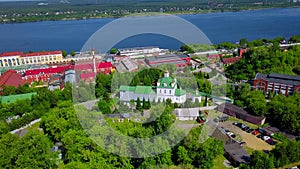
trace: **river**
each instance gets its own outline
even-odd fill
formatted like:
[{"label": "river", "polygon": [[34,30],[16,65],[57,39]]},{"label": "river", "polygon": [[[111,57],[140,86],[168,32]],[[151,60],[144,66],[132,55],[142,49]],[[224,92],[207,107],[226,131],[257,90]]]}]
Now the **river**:
[{"label": "river", "polygon": [[[259,38],[273,38],[282,36],[288,39],[290,36],[300,34],[300,8],[279,8],[275,9],[270,9],[247,11],[234,12],[214,13],[187,15],[177,15],[190,22],[203,31],[212,43],[220,43],[226,41],[235,42],[242,38],[253,40]],[[0,24],[0,52],[13,51],[27,51],[54,50],[79,51],[87,40],[93,33],[106,24],[114,20],[113,18],[105,18],[101,19],[78,20],[66,21],[50,21],[26,23],[8,24]],[[142,46],[158,46],[162,48],[177,49],[183,44],[172,38],[154,34],[145,34],[136,36],[123,40],[115,46],[119,48]]]}]

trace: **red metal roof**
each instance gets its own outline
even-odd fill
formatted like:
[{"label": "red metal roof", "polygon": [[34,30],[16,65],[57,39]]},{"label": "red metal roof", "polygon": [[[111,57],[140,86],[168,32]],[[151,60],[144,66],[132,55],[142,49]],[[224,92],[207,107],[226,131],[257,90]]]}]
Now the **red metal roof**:
[{"label": "red metal roof", "polygon": [[248,49],[240,49],[239,52],[239,56],[240,56],[244,55],[242,54],[248,51]]},{"label": "red metal roof", "polygon": [[[78,65],[74,65],[76,66],[71,65],[65,66],[61,66],[54,68],[48,68],[38,69],[30,70],[26,70],[25,73],[26,76],[30,76],[46,74],[50,74],[61,73],[69,69],[84,70],[93,70],[93,64],[80,64]],[[112,68],[112,66],[113,66],[111,62],[101,62],[96,64],[97,69]]]},{"label": "red metal roof", "polygon": [[3,86],[13,86],[18,87],[20,85],[24,85],[25,83],[25,81],[23,80],[21,75],[19,74],[14,70],[10,70],[6,71],[1,77],[0,75],[0,87]]},{"label": "red metal roof", "polygon": [[11,56],[19,56],[23,57],[34,56],[51,55],[58,54],[62,54],[62,51],[48,51],[44,52],[38,52],[28,53],[24,54],[23,52],[4,52],[0,54],[0,57]]},{"label": "red metal roof", "polygon": [[23,54],[22,52],[4,52],[0,54],[0,57],[11,56],[18,56],[19,54],[19,56]]},{"label": "red metal roof", "polygon": [[242,59],[242,56],[238,56],[240,57],[228,58],[222,58],[222,60],[223,64],[230,64],[235,63],[241,59]]},{"label": "red metal roof", "polygon": [[26,76],[30,76],[42,74],[51,74],[60,73],[65,71],[71,67],[70,65],[66,66],[62,66],[54,68],[50,68],[38,69],[30,70],[26,70],[25,74]]},{"label": "red metal roof", "polygon": [[80,79],[88,79],[93,78],[93,80],[96,76],[97,75],[93,72],[88,73],[80,74]]},{"label": "red metal roof", "polygon": [[[94,67],[93,63],[89,63],[91,64],[81,64],[75,65],[75,69],[78,70],[86,70],[93,69]],[[108,68],[112,68],[112,66],[113,66],[111,62],[102,62],[100,63],[96,63],[96,67],[97,69]]]},{"label": "red metal roof", "polygon": [[111,62],[102,62],[98,64],[97,63],[97,68],[112,68],[112,66],[113,66]]},{"label": "red metal roof", "polygon": [[93,69],[93,64],[76,64],[74,67],[74,69],[79,70],[86,70]]},{"label": "red metal roof", "polygon": [[49,51],[45,52],[36,52],[24,54],[21,55],[21,57],[37,56],[50,55],[58,54],[62,54],[62,51]]}]

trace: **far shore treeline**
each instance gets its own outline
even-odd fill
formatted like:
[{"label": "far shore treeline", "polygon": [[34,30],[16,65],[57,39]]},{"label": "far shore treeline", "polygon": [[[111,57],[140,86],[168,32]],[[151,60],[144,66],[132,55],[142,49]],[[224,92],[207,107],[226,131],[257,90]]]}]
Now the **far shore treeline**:
[{"label": "far shore treeline", "polygon": [[126,1],[120,0],[112,0],[108,1],[100,0],[71,0],[73,1],[64,0],[62,1],[51,1],[42,3],[35,1],[0,2],[0,23],[8,23],[31,22],[51,20],[68,20],[96,18],[121,17],[127,15],[157,12],[169,14],[195,14],[199,13],[222,12],[232,11],[234,12],[244,10],[252,10],[270,8],[278,8],[299,6],[300,2],[276,0],[264,1],[259,3],[255,0],[237,0],[239,1],[223,0],[214,1],[206,0],[187,0],[183,4],[181,0],[172,0],[172,2],[166,1],[159,1],[127,0]]}]

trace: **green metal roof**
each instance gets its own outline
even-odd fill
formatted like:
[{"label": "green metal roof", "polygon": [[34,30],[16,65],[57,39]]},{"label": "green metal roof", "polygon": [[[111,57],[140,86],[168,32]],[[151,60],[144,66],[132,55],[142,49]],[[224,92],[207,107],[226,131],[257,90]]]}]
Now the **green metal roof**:
[{"label": "green metal roof", "polygon": [[1,103],[5,103],[7,104],[16,102],[17,100],[32,99],[30,98],[34,95],[38,95],[37,94],[36,92],[32,92],[34,93],[29,93],[16,95],[2,96],[0,96],[0,101]]},{"label": "green metal roof", "polygon": [[155,94],[155,93],[152,88],[151,86],[137,86],[135,90],[135,93],[138,94]]},{"label": "green metal roof", "polygon": [[136,87],[132,86],[120,86],[120,91],[127,91],[134,92],[136,89]]},{"label": "green metal roof", "polygon": [[175,80],[171,77],[164,77],[160,79],[159,78],[160,86],[159,84],[158,88],[173,88],[171,85],[171,83],[175,83]]},{"label": "green metal roof", "polygon": [[155,92],[152,88],[151,86],[135,86],[137,87],[131,86],[120,86],[120,91],[128,91],[133,92],[137,94],[155,94]]},{"label": "green metal roof", "polygon": [[175,91],[175,96],[181,96],[186,94],[186,91],[185,90],[177,89]]}]

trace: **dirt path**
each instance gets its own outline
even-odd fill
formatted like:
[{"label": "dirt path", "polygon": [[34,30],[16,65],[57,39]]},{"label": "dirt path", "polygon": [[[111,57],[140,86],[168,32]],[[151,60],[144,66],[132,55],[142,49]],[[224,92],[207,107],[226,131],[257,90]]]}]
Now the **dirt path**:
[{"label": "dirt path", "polygon": [[272,146],[267,143],[261,139],[259,138],[258,138],[250,133],[248,133],[240,129],[239,127],[232,125],[232,121],[227,121],[219,124],[219,127],[223,127],[226,128],[240,137],[243,141],[247,143],[247,145],[246,146],[255,150],[271,150],[276,146]]}]

